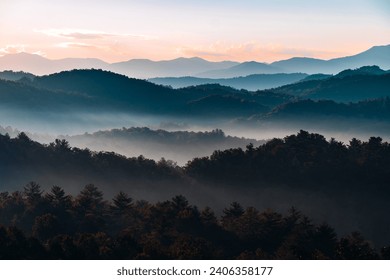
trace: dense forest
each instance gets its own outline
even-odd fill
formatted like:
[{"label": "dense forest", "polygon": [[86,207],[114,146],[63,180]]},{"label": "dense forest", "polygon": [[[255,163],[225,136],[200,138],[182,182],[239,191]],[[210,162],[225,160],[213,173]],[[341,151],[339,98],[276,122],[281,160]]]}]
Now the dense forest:
[{"label": "dense forest", "polygon": [[366,142],[353,138],[348,145],[334,139],[327,141],[323,135],[301,131],[297,134],[288,136],[283,139],[273,139],[264,144],[257,147],[248,144],[246,150],[238,149],[231,149],[223,151],[215,151],[210,157],[196,158],[187,164],[185,168],[186,173],[194,177],[221,182],[225,184],[233,183],[248,184],[267,182],[289,184],[299,188],[306,187],[314,188],[315,186],[327,188],[331,186],[350,190],[366,189],[372,191],[380,191],[390,195],[390,175],[389,171],[390,163],[390,145],[379,137],[372,137]]},{"label": "dense forest", "polygon": [[[191,160],[182,168],[164,159],[158,162],[141,156],[129,158],[112,152],[94,152],[88,149],[72,148],[66,140],[58,140],[47,145],[33,141],[23,132],[13,139],[8,134],[0,136],[1,175],[4,179],[2,183],[6,186],[9,174],[29,174],[42,172],[56,175],[89,176],[93,178],[144,178],[160,180],[164,179],[181,178],[188,176],[201,180],[209,180],[225,184],[236,183],[244,184],[273,183],[282,183],[296,186],[300,188],[313,187],[313,181],[319,186],[326,186],[330,185],[354,190],[359,189],[376,190],[386,193],[390,193],[388,188],[390,181],[389,167],[390,163],[390,145],[379,137],[372,137],[366,142],[353,138],[348,145],[334,139],[328,140],[322,135],[301,130],[298,134],[287,136],[283,139],[276,138],[256,147],[251,144],[247,144],[246,149],[236,148],[215,151],[212,155]],[[210,136],[216,135],[217,131]]]},{"label": "dense forest", "polygon": [[[66,140],[58,140],[46,145],[35,142],[22,132],[15,139],[7,135],[0,135],[0,170],[3,205],[1,209],[2,224],[20,229],[29,237],[32,233],[36,217],[48,214],[58,216],[54,220],[65,221],[47,208],[46,199],[52,185],[59,185],[71,196],[69,204],[75,206],[83,186],[93,184],[100,189],[92,191],[99,196],[94,201],[115,198],[121,190],[135,199],[149,201],[148,207],[156,207],[163,201],[177,195],[188,197],[196,205],[201,208],[208,206],[213,207],[216,216],[223,215],[223,208],[232,201],[239,201],[245,209],[252,206],[258,209],[273,209],[282,215],[281,222],[286,219],[287,209],[294,206],[310,216],[314,224],[328,223],[334,226],[335,232],[342,236],[355,230],[361,232],[377,249],[389,244],[390,222],[388,214],[390,194],[389,188],[390,178],[390,145],[379,137],[372,137],[367,141],[353,139],[347,144],[332,139],[328,141],[320,134],[302,131],[281,139],[273,139],[264,144],[256,146],[248,144],[245,149],[235,148],[215,152],[207,157],[195,158],[182,167],[167,159],[156,161],[141,156],[128,158],[111,152],[96,152],[86,149],[71,147]],[[38,189],[39,213],[33,215],[31,205],[27,206],[26,194],[19,190],[29,181],[39,182],[43,186]],[[237,241],[239,249],[232,255],[217,249],[212,252],[223,252],[215,258],[235,258],[251,248],[263,248],[265,239],[258,240],[252,236],[259,243],[246,247]],[[258,231],[269,231],[260,224],[258,229],[246,228],[241,225],[237,227],[248,232],[235,235],[259,235]],[[112,220],[106,206],[104,211],[98,207],[105,224]],[[108,240],[115,240],[117,232],[108,232],[115,227],[110,225],[105,228]],[[70,235],[73,243],[83,231],[75,228]],[[268,257],[278,258],[276,246],[266,252]],[[284,255],[279,258],[312,258],[313,256]],[[191,239],[187,242],[214,244],[207,233],[208,242]],[[65,227],[70,230],[74,225],[85,222],[73,220]],[[151,234],[159,231],[148,224],[145,230]],[[67,215],[78,212],[72,207],[60,215]],[[334,252],[327,258],[344,258]],[[270,235],[287,234],[284,227],[281,233],[274,232]],[[217,225],[223,228],[223,220],[218,220]],[[170,244],[167,238],[158,242]],[[204,228],[191,229],[202,233]],[[47,242],[41,240],[42,244],[47,249]],[[169,257],[165,250],[161,257]],[[95,233],[105,231],[99,227]],[[7,237],[9,229],[4,229],[4,233]],[[90,215],[83,212],[82,216],[86,218]],[[257,255],[252,251],[247,257]],[[200,223],[191,220],[194,226]],[[171,219],[173,214],[166,213]],[[177,223],[169,220],[168,224]],[[253,244],[247,240],[243,243]]]},{"label": "dense forest", "polygon": [[104,200],[102,192],[94,185],[88,184],[75,196],[67,195],[62,187],[56,186],[44,193],[38,183],[30,182],[20,191],[0,193],[0,259],[390,259],[390,249],[386,246],[377,251],[360,233],[355,232],[339,238],[333,228],[326,224],[315,224],[306,216],[293,207],[285,216],[268,208],[262,212],[253,207],[244,208],[236,202],[225,208],[221,217],[217,217],[211,208],[200,209],[190,204],[184,196],[176,196],[170,200],[153,204],[146,201],[134,201],[126,192],[118,192],[111,201]]},{"label": "dense forest", "polygon": [[146,158],[142,156],[130,158],[111,152],[93,152],[87,149],[72,148],[66,140],[57,140],[49,145],[45,145],[31,140],[26,134],[22,132],[16,138],[12,138],[7,135],[0,135],[0,175],[2,178],[1,187],[18,185],[23,180],[29,177],[33,178],[42,179],[46,183],[48,178],[55,178],[63,182],[67,177],[71,181],[78,181],[93,180],[97,182],[113,180],[115,182],[123,181],[130,182],[136,179],[148,181],[161,181],[165,179],[174,179],[180,177],[179,171],[173,163],[164,160],[157,162]]}]

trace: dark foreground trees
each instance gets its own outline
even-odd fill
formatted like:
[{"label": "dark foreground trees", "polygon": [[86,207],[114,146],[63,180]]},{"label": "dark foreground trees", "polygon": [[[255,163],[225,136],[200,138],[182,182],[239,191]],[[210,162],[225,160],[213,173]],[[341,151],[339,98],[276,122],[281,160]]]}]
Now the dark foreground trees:
[{"label": "dark foreground trees", "polygon": [[67,195],[61,187],[54,186],[46,193],[42,192],[40,185],[31,181],[22,192],[0,193],[0,259],[372,259],[389,258],[389,249],[385,247],[377,250],[357,232],[339,238],[333,228],[326,224],[315,225],[310,219],[294,208],[284,215],[269,209],[261,211],[252,207],[243,208],[237,201],[225,208],[221,216],[216,215],[211,208],[207,207],[201,210],[190,204],[184,196],[177,196],[168,201],[158,202],[153,204],[146,201],[135,201],[124,192],[120,192],[110,201],[104,200],[102,192],[95,185],[89,184],[76,196]]}]

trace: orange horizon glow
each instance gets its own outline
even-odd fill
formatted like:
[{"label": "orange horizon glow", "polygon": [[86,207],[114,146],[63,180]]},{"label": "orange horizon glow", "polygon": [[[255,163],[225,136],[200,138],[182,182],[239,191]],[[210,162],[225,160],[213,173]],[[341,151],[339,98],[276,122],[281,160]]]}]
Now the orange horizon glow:
[{"label": "orange horizon glow", "polygon": [[[25,46],[22,48],[14,49],[1,53],[0,57],[9,54],[26,53],[39,55],[48,59],[57,60],[68,58],[88,58],[99,59],[108,63],[113,63],[127,61],[133,59],[148,59],[154,61],[159,61],[170,60],[182,57],[189,58],[198,57],[212,62],[231,61],[241,62],[252,61],[267,63],[288,59],[295,57],[307,57],[326,60],[358,54],[374,46],[371,45],[363,46],[362,47],[352,46],[343,50],[336,51],[308,50],[291,50],[280,47],[276,48],[259,48],[250,52],[246,51],[241,51],[239,46],[238,48],[231,47],[219,50],[214,49],[214,53],[206,51],[208,50],[183,48],[168,55],[164,53],[152,54],[147,51],[139,50],[136,55],[130,53],[126,53],[126,50],[119,50],[115,51],[85,46],[78,46],[74,45],[72,46],[62,47],[61,50],[51,49],[47,49],[45,53],[38,51],[31,51]],[[77,50],[78,47],[82,50]]]}]

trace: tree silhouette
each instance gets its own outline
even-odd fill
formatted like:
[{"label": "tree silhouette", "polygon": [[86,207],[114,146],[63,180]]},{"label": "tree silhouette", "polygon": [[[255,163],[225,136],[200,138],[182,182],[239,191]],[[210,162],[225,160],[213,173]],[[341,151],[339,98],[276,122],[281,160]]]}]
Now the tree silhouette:
[{"label": "tree silhouette", "polygon": [[106,205],[103,199],[103,194],[96,186],[92,184],[87,184],[84,188],[76,198],[74,204],[75,202],[75,209],[76,213],[80,218],[81,224],[79,225],[83,232],[92,232],[96,231],[104,226],[105,222],[104,217],[104,212]]},{"label": "tree silhouette", "polygon": [[41,186],[35,182],[29,182],[24,188],[24,195],[30,205],[39,202],[42,197],[43,190],[42,192],[41,187]]}]

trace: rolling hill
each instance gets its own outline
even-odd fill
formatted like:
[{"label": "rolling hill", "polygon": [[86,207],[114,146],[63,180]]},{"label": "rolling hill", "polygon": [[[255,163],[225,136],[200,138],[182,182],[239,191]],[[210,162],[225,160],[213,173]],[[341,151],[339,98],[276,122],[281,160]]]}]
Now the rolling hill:
[{"label": "rolling hill", "polygon": [[231,87],[238,89],[245,89],[251,91],[266,89],[277,87],[297,82],[307,77],[309,75],[302,73],[293,73],[289,74],[255,74],[243,77],[239,77],[227,79],[211,79],[207,78],[187,77],[179,77],[157,78],[153,78],[148,80],[154,83],[161,85],[170,86],[174,88],[179,88],[198,85],[207,84],[218,84]]},{"label": "rolling hill", "polygon": [[283,86],[272,90],[273,92],[287,94],[302,98],[318,100],[324,99],[331,100],[338,102],[354,102],[369,99],[381,98],[390,96],[389,87],[390,89],[390,74],[380,69],[376,66],[372,66],[370,67],[364,67],[353,70],[345,70],[334,76],[328,78],[317,80],[308,80],[289,85]]},{"label": "rolling hill", "polygon": [[218,85],[193,87],[180,90],[175,90],[148,82],[144,80],[129,78],[125,76],[101,70],[72,70],[49,75],[36,77],[32,80],[25,80],[18,82],[0,80],[0,99],[4,107],[7,103],[8,109],[13,108],[26,109],[37,108],[37,110],[50,111],[54,113],[60,113],[65,111],[74,112],[84,112],[88,111],[106,113],[118,113],[159,115],[186,116],[193,118],[203,118],[216,115],[217,110],[219,118],[247,116],[264,111],[266,107],[253,100],[246,100],[246,97],[251,97],[252,93],[245,91],[240,91]]},{"label": "rolling hill", "polygon": [[110,65],[109,70],[126,75],[130,77],[142,78],[161,77],[177,77],[190,75],[194,75],[200,72],[219,70],[229,68],[238,64],[239,63],[230,61],[216,62],[212,62],[196,57],[191,58],[179,58],[171,60],[153,61],[146,59],[135,59],[123,62],[114,63]]},{"label": "rolling hill", "polygon": [[284,71],[283,69],[269,65],[269,64],[252,61],[244,62],[226,69],[203,72],[197,74],[196,77],[209,78],[230,78],[246,76],[254,74],[270,74],[283,73]]},{"label": "rolling hill", "polygon": [[25,78],[31,80],[36,76],[30,73],[20,71],[18,72],[7,70],[8,71],[4,71],[0,72],[0,79],[4,80],[15,81]]}]

